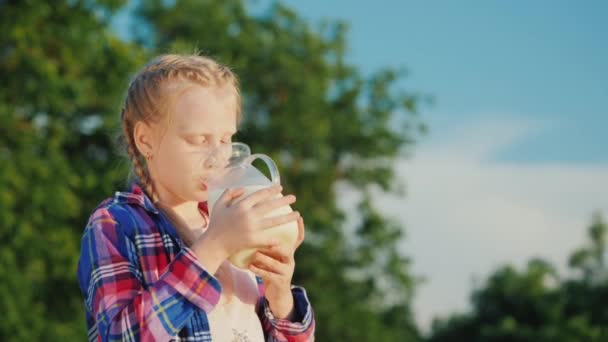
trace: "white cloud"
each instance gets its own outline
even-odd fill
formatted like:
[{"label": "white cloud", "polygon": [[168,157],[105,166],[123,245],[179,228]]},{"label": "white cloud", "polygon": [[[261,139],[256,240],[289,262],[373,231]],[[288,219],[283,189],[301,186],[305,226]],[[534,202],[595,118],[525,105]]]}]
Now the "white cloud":
[{"label": "white cloud", "polygon": [[608,165],[504,163],[491,161],[498,152],[548,127],[544,122],[500,119],[453,127],[444,132],[438,131],[417,149],[413,159],[399,161],[395,170],[407,185],[406,199],[383,195],[377,199],[377,205],[388,214],[402,221],[408,231],[401,250],[414,260],[413,272],[427,277],[427,282],[419,288],[415,301],[416,316],[423,328],[428,328],[432,317],[467,310],[473,275],[482,281],[499,265],[510,262],[520,267],[532,257],[538,256],[548,259],[564,271],[568,254],[583,244],[593,210],[608,210]]}]

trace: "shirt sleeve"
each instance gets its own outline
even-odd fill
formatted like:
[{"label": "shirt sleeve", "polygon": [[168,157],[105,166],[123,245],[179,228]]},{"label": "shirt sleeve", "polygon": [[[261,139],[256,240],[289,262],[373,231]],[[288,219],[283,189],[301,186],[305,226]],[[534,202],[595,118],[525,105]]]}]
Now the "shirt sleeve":
[{"label": "shirt sleeve", "polygon": [[188,321],[194,311],[198,309],[210,312],[219,301],[221,286],[218,280],[209,274],[190,249],[185,248],[177,254],[154,284],[146,288],[142,287],[142,277],[133,242],[121,231],[120,226],[107,208],[100,208],[94,212],[83,234],[81,253],[78,269],[78,281],[85,298],[85,306],[97,326],[101,341],[129,340],[164,341],[174,338]]},{"label": "shirt sleeve", "polygon": [[263,296],[264,288],[261,278],[257,276],[258,286],[262,295],[258,304],[258,315],[261,321],[265,336],[267,341],[286,342],[303,342],[314,341],[315,321],[312,306],[303,287],[292,285],[291,288],[294,299],[295,316],[293,321],[285,319],[279,319],[274,316],[271,310],[267,299]]}]

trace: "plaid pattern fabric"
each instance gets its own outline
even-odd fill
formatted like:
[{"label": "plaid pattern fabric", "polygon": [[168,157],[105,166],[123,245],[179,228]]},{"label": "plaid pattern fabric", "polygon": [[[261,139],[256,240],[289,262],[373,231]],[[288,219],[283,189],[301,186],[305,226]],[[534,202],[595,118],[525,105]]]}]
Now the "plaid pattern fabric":
[{"label": "plaid pattern fabric", "polygon": [[[101,203],[93,212],[83,234],[77,273],[79,285],[84,298],[89,341],[212,341],[206,313],[210,312],[219,301],[221,290],[220,282],[205,269],[191,250],[185,246],[167,218],[157,210],[139,186],[133,185],[130,192],[119,192]],[[295,322],[274,318],[264,295],[264,286],[261,278],[256,276],[260,296],[257,311],[267,341],[313,341],[315,325],[314,314],[304,288],[292,285],[295,307],[298,316]],[[206,203],[201,203],[200,207],[206,211]]]}]

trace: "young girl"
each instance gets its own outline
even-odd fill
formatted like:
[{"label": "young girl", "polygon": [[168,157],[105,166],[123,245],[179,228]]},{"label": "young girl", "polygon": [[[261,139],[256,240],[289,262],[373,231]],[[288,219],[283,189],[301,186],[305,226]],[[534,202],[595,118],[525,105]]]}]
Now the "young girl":
[{"label": "young girl", "polygon": [[[226,164],[233,136],[241,119],[241,101],[236,77],[228,68],[208,58],[194,55],[163,55],[152,60],[132,79],[121,115],[124,145],[132,163],[136,179],[128,192],[119,192],[102,202],[93,212],[84,231],[78,269],[78,281],[84,297],[89,341],[127,340],[132,341],[313,341],[315,325],[313,311],[304,288],[291,284],[294,267],[294,252],[304,238],[304,223],[297,212],[269,218],[263,216],[275,209],[295,202],[294,195],[280,196],[281,187],[263,189],[246,196],[244,189],[228,189],[216,202],[210,219],[208,213],[206,179]],[[299,237],[295,246],[284,246],[260,234],[263,230],[292,221],[298,221]],[[259,248],[247,270],[236,268],[226,259],[243,248]],[[203,176],[191,177],[194,165],[211,154],[219,161],[194,172]]]}]

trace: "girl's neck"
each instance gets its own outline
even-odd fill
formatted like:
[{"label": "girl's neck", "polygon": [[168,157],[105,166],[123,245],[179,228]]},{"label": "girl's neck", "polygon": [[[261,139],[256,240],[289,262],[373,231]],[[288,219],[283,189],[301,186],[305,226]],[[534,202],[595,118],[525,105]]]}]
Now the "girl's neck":
[{"label": "girl's neck", "polygon": [[166,207],[170,208],[184,220],[188,223],[194,223],[203,221],[205,219],[199,209],[199,203],[196,201],[188,201],[181,198],[159,184],[155,184],[155,188],[157,193],[158,202],[162,203]]},{"label": "girl's neck", "polygon": [[[166,216],[175,228],[177,233],[186,246],[191,247],[198,238],[201,235],[208,225],[208,219],[206,215],[197,208],[198,214],[198,218],[188,218],[184,217],[171,207],[162,202],[158,202],[158,207]],[[178,209],[184,209],[178,207]]]},{"label": "girl's neck", "polygon": [[186,201],[180,200],[163,189],[158,189],[158,198],[157,207],[166,214],[176,229],[181,238],[187,246],[191,246],[202,232],[208,225],[208,217],[199,207],[199,203],[195,201]]}]

